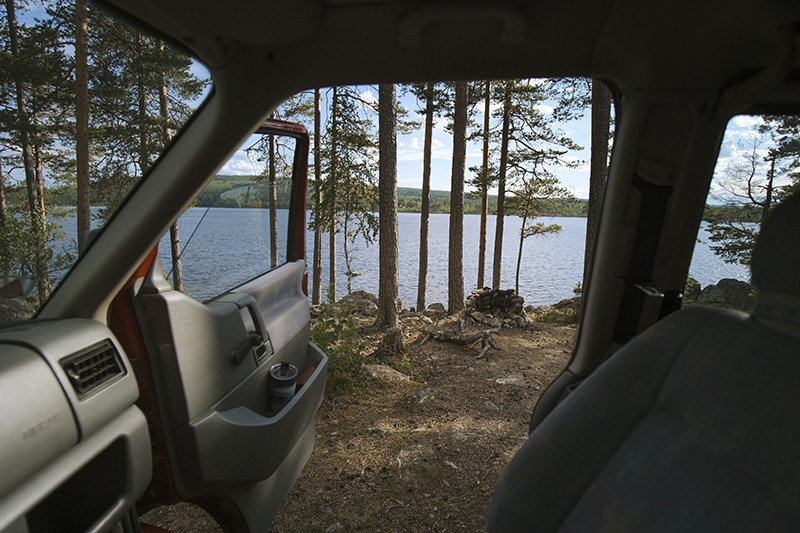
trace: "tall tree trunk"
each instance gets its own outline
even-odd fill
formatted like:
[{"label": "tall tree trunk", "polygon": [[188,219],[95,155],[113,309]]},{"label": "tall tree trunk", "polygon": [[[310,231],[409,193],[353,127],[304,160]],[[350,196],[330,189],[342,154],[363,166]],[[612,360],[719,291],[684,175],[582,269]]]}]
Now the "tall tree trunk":
[{"label": "tall tree trunk", "polygon": [[331,182],[330,187],[330,218],[329,222],[330,226],[329,239],[329,291],[330,303],[336,302],[336,219],[337,212],[336,197],[336,182],[337,178],[336,159],[336,139],[335,139],[337,124],[338,102],[337,87],[332,87],[331,134],[331,156],[330,169],[328,178]]},{"label": "tall tree trunk", "polygon": [[317,305],[321,303],[321,240],[322,242],[319,220],[316,220],[320,213],[322,203],[321,158],[321,92],[320,88],[316,88],[314,94],[314,159],[315,193],[314,203],[315,207],[315,221],[314,242],[312,275],[313,279],[312,288],[312,304]]},{"label": "tall tree trunk", "polygon": [[584,287],[590,270],[596,242],[608,164],[608,140],[610,128],[611,94],[605,84],[599,81],[592,81],[591,144],[591,156],[589,186],[589,200],[587,210],[587,221],[583,281]]},{"label": "tall tree trunk", "polygon": [[466,149],[467,110],[468,86],[467,82],[456,82],[453,131],[453,158],[452,163],[449,226],[448,292],[448,308],[450,313],[456,313],[465,308],[463,272],[463,204]]},{"label": "tall tree trunk", "polygon": [[524,232],[526,225],[529,212],[530,211],[526,208],[524,214],[522,218],[522,222],[519,241],[517,262],[516,263],[515,286],[515,291],[518,296],[519,294],[519,281],[524,239],[525,237]]},{"label": "tall tree trunk", "polygon": [[[27,109],[27,101],[23,82],[19,67],[16,63],[11,76],[14,83],[23,163],[27,190],[29,211],[35,242],[35,261],[37,289],[40,302],[44,301],[49,295],[50,290],[49,269],[46,262],[47,254],[47,244],[44,211],[40,208],[41,202],[39,195],[42,186],[36,182],[35,162],[31,136],[31,124]],[[14,0],[5,0],[11,54],[15,63],[20,61],[19,37],[15,11]]]},{"label": "tall tree trunk", "polygon": [[397,178],[397,147],[396,86],[392,84],[379,84],[379,91],[379,263],[380,267],[379,276],[378,313],[375,324],[381,327],[396,327],[398,322],[397,306],[396,301],[398,297],[398,236],[397,221],[398,217]]},{"label": "tall tree trunk", "polygon": [[[178,224],[177,219],[170,227],[170,243],[172,263],[172,272],[174,289],[179,292],[183,292],[181,254]],[[161,82],[159,85],[159,113],[163,123],[164,146],[166,147],[172,140],[171,130],[169,127],[169,114],[168,99],[166,81],[166,74],[162,72]],[[164,50],[164,43],[160,38],[157,44],[160,52],[163,56]]]},{"label": "tall tree trunk", "polygon": [[4,176],[2,170],[2,162],[0,159],[0,246],[0,274],[10,275],[10,267],[9,244],[7,238],[8,234],[7,225],[7,213],[6,209]]},{"label": "tall tree trunk", "polygon": [[87,17],[87,0],[75,0],[76,15],[75,42],[75,66],[76,88],[75,106],[76,124],[76,170],[77,192],[76,214],[77,220],[77,239],[79,253],[83,253],[86,247],[86,236],[90,230],[89,166],[89,104],[88,81],[88,40]]},{"label": "tall tree trunk", "polygon": [[501,280],[502,256],[504,221],[504,208],[507,162],[508,154],[511,95],[507,82],[504,95],[500,161],[498,183],[498,193],[494,250],[493,274],[492,285],[493,289],[499,289]]},{"label": "tall tree trunk", "polygon": [[760,222],[762,225],[768,216],[771,207],[773,192],[773,183],[775,172],[775,163],[776,157],[772,156],[770,159],[770,168],[767,175],[766,196],[762,205],[761,220]]},{"label": "tall tree trunk", "polygon": [[433,82],[428,82],[426,88],[426,116],[424,140],[423,171],[422,191],[420,221],[420,238],[418,290],[416,311],[423,311],[426,307],[427,278],[428,260],[428,242],[430,195],[430,188],[433,116],[434,104],[434,86]]},{"label": "tall tree trunk", "polygon": [[49,296],[51,285],[49,271],[49,253],[47,245],[47,226],[43,187],[44,185],[42,152],[40,143],[41,139],[38,135],[32,139],[33,144],[34,162],[34,194],[36,206],[37,219],[35,222],[36,244],[36,261],[38,276],[38,282],[41,287],[40,295]]},{"label": "tall tree trunk", "polygon": [[[141,177],[144,176],[149,167],[149,141],[147,129],[147,102],[144,75],[144,65],[140,63],[136,66],[139,69],[137,78],[138,82],[137,88],[138,94],[138,110],[139,158],[139,162]],[[137,53],[141,58],[146,39],[144,35],[138,34],[136,44]]]},{"label": "tall tree trunk", "polygon": [[488,214],[488,192],[489,178],[488,174],[489,154],[490,101],[491,81],[486,81],[485,86],[484,126],[483,135],[483,156],[480,187],[481,201],[478,270],[477,289],[483,288],[484,284],[486,245],[486,229]]},{"label": "tall tree trunk", "polygon": [[[278,246],[277,223],[277,198],[276,175],[276,165],[275,140],[274,135],[269,135],[268,144],[269,142],[269,158],[268,181],[269,193],[270,255],[270,264],[271,268],[275,268],[278,264]],[[274,112],[270,114],[270,118],[274,118]]]},{"label": "tall tree trunk", "polygon": [[346,209],[343,214],[343,252],[345,263],[347,278],[347,295],[351,294],[351,282],[353,275],[350,263],[350,258],[348,246],[349,224],[349,214]]}]

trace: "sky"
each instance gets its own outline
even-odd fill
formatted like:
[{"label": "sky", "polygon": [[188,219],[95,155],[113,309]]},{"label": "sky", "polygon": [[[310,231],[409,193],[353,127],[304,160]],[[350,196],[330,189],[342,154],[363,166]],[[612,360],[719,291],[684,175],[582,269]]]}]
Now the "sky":
[{"label": "sky", "polygon": [[[424,130],[424,116],[416,113],[419,105],[412,94],[398,94],[398,103],[408,111],[407,119],[419,122],[419,128],[407,134],[398,134],[398,187],[422,188]],[[582,120],[561,124],[560,129],[585,149],[570,155],[575,159],[587,162],[576,169],[556,168],[557,177],[579,198],[588,198],[590,122],[588,113]],[[434,122],[432,146],[431,190],[450,190],[450,182],[452,159],[452,134],[445,131],[446,119],[439,119]],[[250,174],[261,171],[263,166],[250,160],[241,148],[220,171],[220,174]],[[468,169],[472,166],[480,166],[482,161],[482,146],[480,142],[470,142],[467,147],[466,172],[466,180],[471,179],[472,175]],[[368,86],[359,87],[361,98],[368,102],[377,102],[377,88]],[[483,124],[483,108],[482,104],[476,108],[472,117],[475,122]],[[546,103],[538,108],[544,113],[552,113],[552,108]],[[375,131],[377,134],[377,117],[375,117]],[[243,147],[248,145],[253,141],[248,141]]]}]

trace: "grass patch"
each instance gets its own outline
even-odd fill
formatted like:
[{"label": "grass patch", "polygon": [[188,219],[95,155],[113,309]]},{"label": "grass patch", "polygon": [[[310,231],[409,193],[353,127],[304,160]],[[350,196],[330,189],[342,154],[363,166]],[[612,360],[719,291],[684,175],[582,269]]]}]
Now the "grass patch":
[{"label": "grass patch", "polygon": [[338,398],[351,399],[363,396],[367,391],[367,385],[368,377],[363,367],[364,363],[363,352],[366,346],[360,333],[357,322],[352,317],[348,318],[346,306],[342,305],[339,309],[323,303],[322,312],[317,322],[310,332],[311,341],[328,355],[327,394]]}]

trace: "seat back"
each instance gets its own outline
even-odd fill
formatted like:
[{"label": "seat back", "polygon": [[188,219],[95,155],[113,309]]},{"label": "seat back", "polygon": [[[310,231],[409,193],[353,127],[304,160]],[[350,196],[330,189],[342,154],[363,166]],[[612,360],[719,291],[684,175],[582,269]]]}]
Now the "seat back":
[{"label": "seat back", "polygon": [[763,225],[761,238],[753,254],[753,280],[759,291],[753,316],[730,310],[695,307],[670,315],[624,346],[557,407],[531,435],[508,465],[496,489],[489,513],[489,531],[779,531],[800,530],[800,423],[800,250],[800,197],[786,200]]}]

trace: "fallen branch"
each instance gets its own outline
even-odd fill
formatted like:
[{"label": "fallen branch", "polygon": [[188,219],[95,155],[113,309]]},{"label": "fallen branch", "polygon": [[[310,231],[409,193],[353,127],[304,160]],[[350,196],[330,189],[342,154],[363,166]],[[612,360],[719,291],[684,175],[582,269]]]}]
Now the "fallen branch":
[{"label": "fallen branch", "polygon": [[420,344],[421,345],[431,338],[440,342],[450,342],[460,345],[469,345],[474,348],[480,342],[482,349],[477,358],[483,357],[490,348],[500,349],[492,335],[498,332],[500,328],[495,328],[472,332],[465,332],[465,326],[466,318],[464,313],[460,312],[458,316],[457,324],[451,328],[436,329],[436,325],[429,325],[422,328],[422,332],[426,335]]}]

